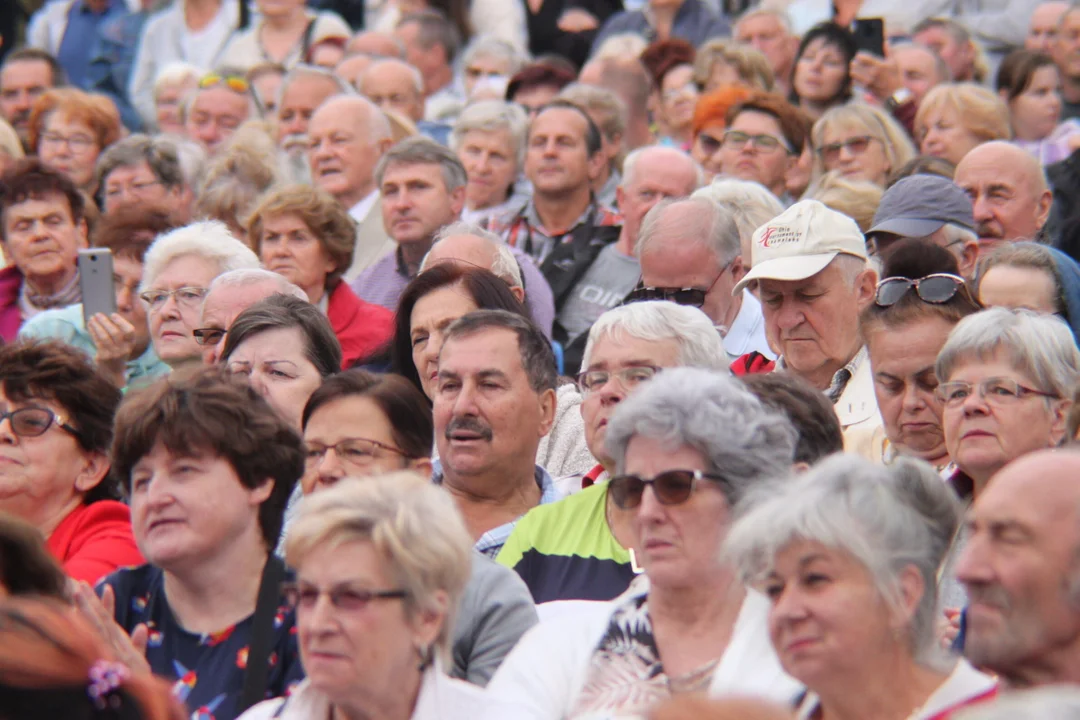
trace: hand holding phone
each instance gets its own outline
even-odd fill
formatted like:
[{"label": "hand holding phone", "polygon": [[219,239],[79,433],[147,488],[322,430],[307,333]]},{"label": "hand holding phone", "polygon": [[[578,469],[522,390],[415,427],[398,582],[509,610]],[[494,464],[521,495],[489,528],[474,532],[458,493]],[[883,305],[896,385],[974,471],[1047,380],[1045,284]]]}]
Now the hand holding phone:
[{"label": "hand holding phone", "polygon": [[89,328],[89,321],[95,314],[102,313],[108,316],[116,313],[116,299],[112,251],[106,248],[79,249],[77,263],[79,272],[83,309],[84,326]]},{"label": "hand holding phone", "polygon": [[876,18],[857,18],[852,22],[851,31],[854,36],[857,50],[883,58],[885,54],[885,33],[884,20],[879,17]]}]

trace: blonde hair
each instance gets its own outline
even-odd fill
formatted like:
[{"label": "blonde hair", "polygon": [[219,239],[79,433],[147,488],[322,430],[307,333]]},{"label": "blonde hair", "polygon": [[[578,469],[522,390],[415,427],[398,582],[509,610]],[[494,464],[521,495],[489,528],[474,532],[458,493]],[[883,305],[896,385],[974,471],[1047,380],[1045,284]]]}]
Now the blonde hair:
[{"label": "blonde hair", "polygon": [[437,594],[443,591],[448,597],[447,614],[433,647],[445,660],[450,654],[453,618],[471,572],[472,540],[453,500],[446,491],[414,473],[399,472],[377,477],[345,480],[305,498],[298,517],[291,526],[286,541],[286,555],[289,565],[302,571],[305,560],[317,548],[337,548],[347,543],[359,541],[369,542],[385,562],[395,584],[406,592],[405,609],[408,616],[439,610]]},{"label": "blonde hair", "polygon": [[827,129],[838,127],[859,127],[882,143],[888,164],[888,172],[894,171],[904,166],[918,154],[906,131],[884,109],[861,103],[849,103],[844,105],[834,107],[825,112],[814,125],[811,134],[812,144],[815,150],[813,158],[812,182],[826,173],[822,157],[816,150],[822,146]]},{"label": "blonde hair", "polygon": [[639,58],[642,53],[648,46],[648,42],[640,35],[636,33],[618,33],[607,38],[590,57],[590,61],[609,59],[616,60],[623,60],[629,58]]},{"label": "blonde hair", "polygon": [[20,159],[26,156],[20,139],[17,133],[9,123],[0,117],[0,152],[14,160]]},{"label": "blonde hair", "polygon": [[749,46],[722,39],[714,39],[704,44],[697,50],[694,65],[694,79],[700,87],[706,87],[714,65],[722,61],[735,68],[741,80],[749,87],[766,91],[773,91],[775,84],[775,77],[768,59],[758,50]]},{"label": "blonde hair", "polygon": [[846,215],[854,220],[864,234],[873,226],[873,219],[885,190],[871,181],[848,179],[836,171],[832,171],[824,174],[811,184],[802,199],[812,199],[820,202],[831,209]]},{"label": "blonde hair", "polygon": [[914,120],[915,137],[919,142],[926,131],[926,119],[928,115],[946,108],[953,110],[966,129],[982,141],[1007,140],[1011,138],[1011,127],[1009,110],[1005,103],[996,93],[973,83],[949,83],[936,86],[927,93],[920,104]]}]

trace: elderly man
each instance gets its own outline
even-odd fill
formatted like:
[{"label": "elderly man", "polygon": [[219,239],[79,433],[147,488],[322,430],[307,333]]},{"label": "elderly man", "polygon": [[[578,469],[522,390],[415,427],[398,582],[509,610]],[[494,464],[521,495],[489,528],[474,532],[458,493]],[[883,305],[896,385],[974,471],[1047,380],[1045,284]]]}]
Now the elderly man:
[{"label": "elderly man", "polygon": [[943,60],[949,68],[953,81],[958,82],[977,82],[981,79],[976,77],[976,65],[977,51],[970,30],[957,20],[937,17],[924,19],[914,27],[912,34],[913,41],[929,48]]},{"label": "elderly man", "polygon": [[956,168],[955,182],[971,198],[981,254],[988,252],[1001,243],[1022,240],[1038,240],[1050,214],[1052,198],[1042,166],[1032,155],[1007,141],[995,141],[982,144],[965,155]]},{"label": "elderly man", "polygon": [[395,34],[405,47],[405,57],[408,63],[419,70],[424,80],[425,119],[435,122],[450,121],[460,108],[461,99],[453,85],[453,64],[459,48],[460,40],[452,24],[440,11],[424,10],[406,15],[398,22]]},{"label": "elderly man", "polygon": [[297,182],[310,182],[310,169],[307,162],[307,153],[310,142],[308,135],[309,124],[316,109],[329,98],[337,94],[349,95],[353,94],[352,88],[341,81],[338,77],[322,68],[308,65],[299,65],[288,72],[282,80],[276,112],[277,122],[277,139],[279,146],[286,156]]},{"label": "elderly man", "polygon": [[181,167],[176,145],[171,139],[136,134],[119,141],[110,147],[99,157],[96,168],[98,189],[103,201],[102,210],[105,214],[141,209],[160,207],[169,208],[171,219],[180,224],[186,224],[191,218],[195,192],[186,182]]},{"label": "elderly man", "polygon": [[1080,683],[1080,574],[1077,559],[1080,548],[1080,486],[1074,481],[1080,469],[1080,452],[1075,447],[1030,452],[1001,469],[975,501],[969,516],[969,537],[956,568],[957,577],[964,585],[969,595],[963,653],[974,664],[1000,677],[1005,690],[1044,685]]},{"label": "elderly man", "polygon": [[1059,19],[1059,34],[1052,53],[1060,74],[1062,82],[1061,94],[1063,102],[1061,120],[1080,117],[1080,8],[1073,4]]},{"label": "elderly man", "polygon": [[303,290],[279,274],[260,268],[245,268],[222,273],[212,281],[203,300],[199,328],[194,331],[196,341],[202,346],[202,359],[205,364],[217,364],[224,347],[228,329],[236,318],[246,309],[275,294],[286,294],[308,302],[308,296]]},{"label": "elderly man", "polygon": [[644,66],[637,58],[605,58],[595,60],[586,64],[579,75],[578,81],[583,84],[609,89],[619,96],[627,110],[626,128],[623,139],[623,144],[627,151],[653,144],[655,139],[650,126],[649,109],[649,99],[652,89],[652,80]]},{"label": "elderly man", "polygon": [[384,228],[378,189],[372,172],[392,142],[391,128],[383,112],[368,99],[360,97],[330,97],[312,115],[308,131],[310,140],[308,156],[313,184],[334,196],[358,224],[357,239],[351,266],[343,275],[345,281],[352,281],[364,270],[392,250],[395,246]]},{"label": "elderly man", "polygon": [[0,116],[16,130],[25,145],[28,144],[29,120],[34,101],[48,90],[61,84],[63,72],[55,59],[45,51],[35,48],[23,48],[10,53],[0,67]]},{"label": "elderly man", "polygon": [[616,192],[621,182],[619,168],[623,154],[623,140],[626,130],[628,114],[625,104],[612,90],[579,83],[574,83],[562,89],[557,98],[576,104],[586,112],[601,131],[602,151],[607,160],[600,170],[592,185],[597,201],[603,206],[616,207]]},{"label": "elderly man", "polygon": [[543,276],[530,257],[518,249],[507,246],[494,234],[473,224],[465,222],[455,222],[441,229],[437,234],[434,243],[422,262],[420,272],[442,262],[455,262],[488,270],[506,282],[516,297],[527,305],[534,321],[550,338],[554,319],[554,303],[551,290]]},{"label": "elderly man", "polygon": [[881,423],[875,397],[871,369],[859,332],[859,315],[874,300],[877,276],[868,264],[864,237],[853,220],[812,200],[799,202],[757,230],[753,235],[752,268],[735,287],[736,293],[753,284],[760,297],[769,344],[781,352],[775,369],[790,372],[824,392],[834,404],[845,438],[845,446],[850,450],[860,446]]},{"label": "elderly man", "polygon": [[871,254],[883,260],[897,241],[906,238],[926,239],[947,249],[956,256],[962,276],[970,281],[974,280],[980,249],[970,200],[962,189],[946,178],[928,175],[917,175],[901,179],[886,191],[879,204],[871,227],[866,234]]},{"label": "elderly man", "polygon": [[911,95],[911,99],[918,105],[929,90],[938,85],[951,81],[951,75],[947,64],[935,53],[924,45],[909,43],[891,47],[890,54],[897,65],[900,83]]},{"label": "elderly man", "polygon": [[781,199],[787,199],[787,184],[789,173],[796,169],[805,144],[809,140],[810,124],[807,117],[780,96],[772,93],[759,93],[729,110],[727,127],[722,141],[721,158],[722,175],[760,183]]},{"label": "elderly man", "polygon": [[84,216],[84,197],[66,176],[44,166],[36,159],[25,159],[10,167],[0,179],[0,247],[11,264],[0,271],[0,340],[12,342],[23,322],[44,310],[63,307],[80,302],[81,295],[76,262],[78,249],[87,247],[88,226]]},{"label": "elderly man", "polygon": [[638,239],[637,250],[641,265],[641,287],[631,295],[631,299],[664,299],[700,308],[723,336],[729,362],[733,362],[743,355],[755,352],[770,358],[775,357],[769,348],[760,302],[748,291],[732,292],[743,273],[740,234],[731,216],[709,198],[696,197],[687,199],[662,201],[645,216]]},{"label": "elderly man", "polygon": [[420,133],[444,145],[448,144],[450,126],[440,123],[424,121],[424,81],[419,70],[406,62],[401,60],[391,58],[374,61],[358,79],[357,90],[384,110],[391,110],[399,113],[416,124]]},{"label": "elderly man", "polygon": [[766,57],[772,70],[779,91],[786,93],[789,89],[789,80],[792,73],[799,40],[797,36],[792,34],[789,20],[784,10],[758,7],[748,11],[737,20],[734,29],[734,37],[737,42],[751,46],[759,51]]},{"label": "elderly man", "polygon": [[1029,50],[1052,54],[1057,44],[1062,17],[1070,7],[1070,3],[1062,0],[1050,0],[1036,5],[1030,15],[1027,34],[1024,41],[1024,47]]},{"label": "elderly man", "polygon": [[387,232],[396,244],[396,248],[361,273],[352,284],[352,288],[361,299],[395,311],[401,293],[418,271],[439,230],[459,217],[464,204],[466,177],[464,167],[451,151],[427,138],[413,136],[398,143],[383,156],[375,170],[375,178],[380,192],[382,217]]},{"label": "elderly man", "polygon": [[226,142],[244,121],[259,117],[259,112],[251,88],[241,75],[228,70],[204,75],[186,107],[184,129],[189,138],[198,143],[211,157],[220,151]]},{"label": "elderly man", "polygon": [[547,471],[533,463],[540,440],[552,427],[556,403],[556,368],[549,342],[535,325],[521,317],[504,311],[479,311],[466,315],[450,326],[440,353],[437,386],[433,400],[435,439],[441,466],[432,480],[446,488],[455,499],[479,552],[495,558],[520,518],[533,507],[558,500],[561,496]]}]

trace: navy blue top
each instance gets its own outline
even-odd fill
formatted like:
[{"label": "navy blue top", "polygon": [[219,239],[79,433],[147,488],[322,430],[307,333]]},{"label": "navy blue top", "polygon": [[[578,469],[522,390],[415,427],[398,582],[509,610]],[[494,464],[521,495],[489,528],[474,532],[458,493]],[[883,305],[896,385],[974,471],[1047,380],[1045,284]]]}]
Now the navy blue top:
[{"label": "navy blue top", "polygon": [[[129,633],[140,623],[148,624],[149,638],[146,657],[154,674],[174,682],[173,694],[186,704],[193,720],[232,720],[239,714],[238,707],[242,694],[253,616],[214,634],[194,634],[183,629],[172,614],[165,596],[163,570],[150,565],[120,570],[104,579],[98,590],[107,582],[116,594],[116,621]],[[268,675],[267,699],[285,695],[289,687],[304,678],[298,651],[294,612],[282,603],[274,621],[274,638]]]},{"label": "navy blue top", "polygon": [[91,51],[97,39],[99,24],[111,18],[127,14],[127,8],[123,0],[109,0],[109,4],[105,11],[100,13],[95,12],[84,4],[83,0],[75,0],[69,9],[67,25],[57,53],[57,60],[64,69],[70,84],[82,89],[88,89],[86,72],[91,56]]}]

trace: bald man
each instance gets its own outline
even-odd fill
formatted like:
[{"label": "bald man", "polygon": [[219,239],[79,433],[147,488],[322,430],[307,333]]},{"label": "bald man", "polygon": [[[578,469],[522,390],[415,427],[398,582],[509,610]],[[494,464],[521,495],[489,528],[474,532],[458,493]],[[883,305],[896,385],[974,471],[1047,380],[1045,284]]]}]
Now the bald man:
[{"label": "bald man", "polygon": [[1060,22],[1064,14],[1069,8],[1069,3],[1059,0],[1052,0],[1036,5],[1030,17],[1028,30],[1024,43],[1025,49],[1051,54],[1054,50],[1058,38]]},{"label": "bald man", "polygon": [[366,54],[359,53],[348,56],[337,65],[334,70],[334,74],[339,78],[354,88],[358,87],[360,76],[378,59],[374,57]]},{"label": "bald man", "polygon": [[956,167],[955,183],[965,191],[972,200],[974,217],[980,244],[980,254],[985,254],[1004,242],[1024,240],[1038,240],[1050,214],[1052,198],[1042,166],[1030,153],[1006,141],[993,141],[978,146],[967,154]]},{"label": "bald man", "polygon": [[363,270],[395,249],[396,245],[388,236],[383,225],[379,195],[374,178],[375,166],[392,143],[390,125],[382,111],[365,97],[337,95],[326,100],[313,114],[308,129],[310,143],[308,156],[313,184],[334,196],[348,211],[359,226],[352,264],[343,276],[347,282],[355,279]]},{"label": "bald man", "polygon": [[1006,690],[1045,685],[1080,683],[1080,482],[1080,452],[1075,447],[1039,451],[1022,456],[999,471],[975,501],[968,518],[968,539],[955,571],[969,595],[963,653],[975,666],[998,675]]},{"label": "bald man", "polygon": [[404,61],[396,59],[381,59],[374,62],[360,75],[357,85],[358,91],[384,110],[392,110],[397,112],[416,123],[423,119],[424,111],[424,88],[423,79],[416,68]]}]

